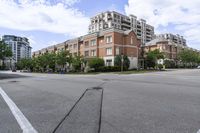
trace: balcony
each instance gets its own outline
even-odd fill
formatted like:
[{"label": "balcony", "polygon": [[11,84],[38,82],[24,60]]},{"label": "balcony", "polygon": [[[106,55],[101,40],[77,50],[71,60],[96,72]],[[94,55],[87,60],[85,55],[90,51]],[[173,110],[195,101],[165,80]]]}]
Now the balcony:
[{"label": "balcony", "polygon": [[122,23],[122,26],[126,27],[131,28],[131,25],[126,23]]},{"label": "balcony", "polygon": [[137,25],[137,28],[141,28],[141,25]]},{"label": "balcony", "polygon": [[130,20],[126,20],[122,19],[121,22],[123,24],[131,25],[131,24]]}]

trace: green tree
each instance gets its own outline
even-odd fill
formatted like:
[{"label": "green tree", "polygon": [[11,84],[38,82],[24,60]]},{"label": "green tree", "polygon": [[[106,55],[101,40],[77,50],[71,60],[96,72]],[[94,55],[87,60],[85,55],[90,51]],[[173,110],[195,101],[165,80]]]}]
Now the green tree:
[{"label": "green tree", "polygon": [[197,64],[199,60],[199,53],[196,52],[192,50],[188,49],[185,49],[178,54],[178,59],[183,63],[185,64],[183,65],[187,66],[187,64],[189,64],[191,68],[194,64]]},{"label": "green tree", "polygon": [[10,47],[2,41],[0,41],[0,60],[2,60],[3,64],[2,68],[3,67],[4,70],[5,66],[5,62],[4,62],[6,58],[12,57],[12,51]]},{"label": "green tree", "polygon": [[32,66],[31,71],[35,71],[35,72],[39,70],[38,59],[37,57],[33,57],[32,60]]},{"label": "green tree", "polygon": [[[119,66],[119,68],[122,64],[122,56],[121,55],[117,55],[116,57],[115,55],[114,64],[115,66]],[[123,56],[123,67],[127,69],[128,69],[130,65],[130,61],[128,57],[126,56],[127,55]]]},{"label": "green tree", "polygon": [[45,70],[47,65],[46,61],[47,63],[45,56],[46,55],[41,55],[37,57],[37,63],[38,67],[41,72],[45,72]]},{"label": "green tree", "polygon": [[45,66],[47,67],[45,68],[49,70],[50,69],[54,72],[55,71],[56,59],[56,54],[54,53],[47,53],[43,55],[45,59],[44,58],[45,62],[43,62],[47,64]]},{"label": "green tree", "polygon": [[69,66],[70,66],[72,61],[72,56],[70,52],[68,51],[62,51],[58,53],[56,57],[56,61],[57,65],[60,65],[63,70],[65,66],[68,62]]},{"label": "green tree", "polygon": [[17,62],[17,69],[23,69],[32,71],[33,66],[32,63],[32,59],[30,58],[25,58],[21,59],[21,60]]},{"label": "green tree", "polygon": [[200,53],[197,60],[197,63],[200,64]]},{"label": "green tree", "polygon": [[82,55],[81,57],[79,53],[78,55],[75,55],[72,60],[72,65],[75,71],[81,71],[81,66],[83,62],[84,61]]},{"label": "green tree", "polygon": [[104,60],[101,58],[93,58],[89,60],[89,66],[90,68],[94,68],[96,70],[99,68],[104,66]]},{"label": "green tree", "polygon": [[156,50],[150,51],[146,54],[146,63],[147,67],[155,67],[157,64],[157,60],[162,59],[164,59],[164,54],[157,49]]},{"label": "green tree", "polygon": [[164,62],[165,67],[168,68],[175,68],[176,66],[175,62],[176,61],[172,60],[165,59]]}]

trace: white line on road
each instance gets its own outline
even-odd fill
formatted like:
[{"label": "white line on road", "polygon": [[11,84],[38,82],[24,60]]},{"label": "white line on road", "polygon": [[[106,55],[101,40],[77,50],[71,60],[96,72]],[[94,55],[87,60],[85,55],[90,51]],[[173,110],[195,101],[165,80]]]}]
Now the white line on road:
[{"label": "white line on road", "polygon": [[0,93],[3,98],[7,104],[14,116],[20,126],[23,131],[23,133],[37,133],[37,132],[33,127],[28,120],[19,109],[16,105],[8,96],[3,90],[0,86]]},{"label": "white line on road", "polygon": [[200,129],[196,132],[199,133],[200,133]]}]

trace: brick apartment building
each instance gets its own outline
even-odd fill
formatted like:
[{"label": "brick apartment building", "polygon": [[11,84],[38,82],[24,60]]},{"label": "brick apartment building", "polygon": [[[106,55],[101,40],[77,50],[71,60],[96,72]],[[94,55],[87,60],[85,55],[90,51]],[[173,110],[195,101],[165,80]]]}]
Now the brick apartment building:
[{"label": "brick apartment building", "polygon": [[181,46],[174,43],[165,39],[158,38],[156,39],[155,39],[148,43],[146,43],[146,46],[144,48],[145,53],[158,49],[161,51],[159,52],[163,52],[166,59],[170,59],[177,60],[177,56],[179,52],[180,51],[185,48],[183,47],[185,46]]},{"label": "brick apartment building", "polygon": [[159,34],[161,35],[156,35],[155,39],[154,39],[151,41],[145,44],[144,51],[144,52],[148,53],[146,52],[152,51],[156,49],[159,49],[161,53],[162,52],[163,52],[165,56],[165,60],[166,59],[177,61],[178,59],[177,60],[178,55],[181,51],[185,49],[189,49],[195,51],[199,53],[199,51],[195,49],[193,49],[187,46],[186,41],[183,37],[179,35],[167,34]]},{"label": "brick apartment building", "polygon": [[125,31],[113,28],[109,28],[111,29],[102,30],[97,32],[87,34],[87,35],[79,37],[74,39],[68,40],[62,43],[51,46],[40,50],[35,52],[33,52],[33,57],[36,57],[40,55],[44,54],[48,52],[54,52],[56,53],[63,50],[69,50],[72,55],[80,53],[80,55],[84,56],[85,59],[88,59],[96,57],[103,58],[106,66],[113,66],[114,64],[114,59],[116,55],[127,55],[130,61],[130,69],[134,68],[138,68],[138,58],[140,54],[140,48],[141,42],[137,37],[137,36],[133,30],[131,30]]},{"label": "brick apartment building", "polygon": [[[135,68],[140,68],[140,66],[144,66],[144,59],[141,57],[146,53],[153,50],[158,49],[165,54],[165,58],[168,59],[177,60],[177,56],[180,51],[184,49],[192,49],[187,46],[186,41],[183,36],[170,34],[172,33],[164,34],[154,35],[154,27],[147,24],[145,20],[142,19],[138,20],[136,16],[132,15],[128,16],[112,11],[112,12],[108,11],[99,14],[91,18],[91,22],[89,26],[88,34],[83,36],[65,41],[65,42],[48,47],[32,53],[34,58],[40,55],[44,54],[48,52],[54,52],[56,53],[63,50],[69,50],[72,55],[80,53],[85,59],[88,59],[96,57],[103,58],[107,66],[114,66],[114,60],[115,56],[120,55],[127,55],[130,61],[130,69]],[[139,48],[142,47],[142,50]]]}]

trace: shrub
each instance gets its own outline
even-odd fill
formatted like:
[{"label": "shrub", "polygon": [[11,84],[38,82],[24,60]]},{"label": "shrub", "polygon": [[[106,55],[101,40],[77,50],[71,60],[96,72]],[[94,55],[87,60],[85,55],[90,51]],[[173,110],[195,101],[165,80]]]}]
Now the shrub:
[{"label": "shrub", "polygon": [[[117,55],[114,60],[114,65],[117,66],[121,66],[122,60],[120,59],[122,59],[121,55]],[[130,62],[129,58],[125,55],[124,57],[123,55],[123,65],[125,68],[129,68],[130,64]]]},{"label": "shrub", "polygon": [[162,70],[163,66],[162,64],[158,64],[157,66],[159,70]]},{"label": "shrub", "polygon": [[174,61],[172,60],[164,60],[164,64],[166,68],[175,68],[176,66]]},{"label": "shrub", "polygon": [[164,54],[157,49],[153,51],[148,51],[150,52],[146,53],[146,66],[150,68],[154,68],[157,64],[157,60],[160,59],[164,59]]},{"label": "shrub", "polygon": [[100,58],[94,58],[90,60],[89,61],[89,66],[90,68],[94,68],[96,70],[94,71],[98,70],[99,67],[103,67],[104,65],[104,60]]},{"label": "shrub", "polygon": [[121,67],[117,66],[102,66],[104,67],[100,67],[95,71],[102,72],[116,72],[121,70]]}]

